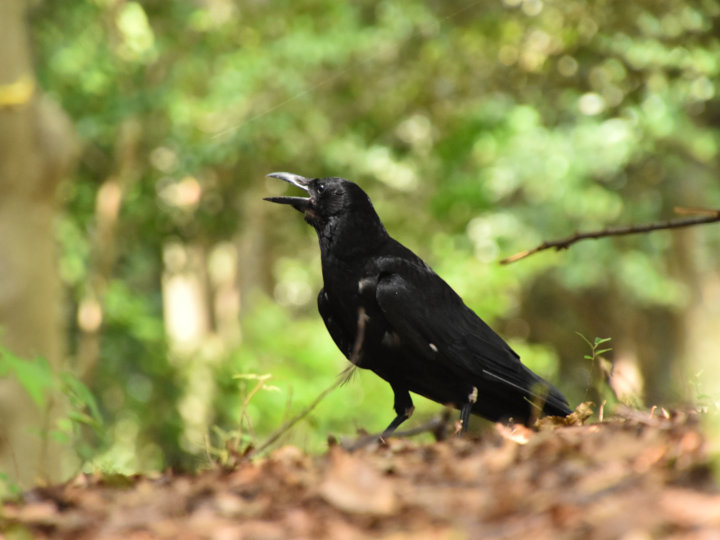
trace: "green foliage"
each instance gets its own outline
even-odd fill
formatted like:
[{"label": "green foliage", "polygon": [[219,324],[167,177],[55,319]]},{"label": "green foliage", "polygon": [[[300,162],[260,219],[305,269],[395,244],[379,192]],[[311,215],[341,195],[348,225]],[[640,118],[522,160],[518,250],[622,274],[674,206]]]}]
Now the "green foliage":
[{"label": "green foliage", "polygon": [[[45,359],[37,358],[32,360],[22,359],[0,346],[0,377],[15,379],[28,394],[39,409],[45,410],[62,396],[68,403],[61,408],[62,413],[56,420],[56,424],[48,427],[47,431],[38,434],[39,438],[50,438],[72,449],[82,463],[90,462],[106,444],[103,421],[98,404],[93,394],[87,386],[71,373],[66,372],[56,373]],[[0,478],[12,494],[15,489],[5,476]]]},{"label": "green foliage", "polygon": [[[612,312],[651,324],[648,313],[677,315],[691,300],[695,273],[717,269],[720,231],[712,226],[678,240],[669,233],[582,243],[561,254],[547,252],[506,268],[494,264],[499,258],[572,231],[666,218],[675,206],[718,206],[720,185],[717,181],[720,49],[716,34],[720,5],[716,0],[609,3],[570,1],[473,3],[386,0],[382,2],[120,2],[42,2],[32,19],[39,82],[70,115],[85,146],[76,174],[60,189],[66,211],[58,226],[62,276],[70,292],[69,322],[97,267],[97,198],[101,183],[122,177],[126,189],[111,247],[116,259],[106,283],[98,365],[91,384],[113,444],[99,463],[130,470],[193,465],[203,453],[202,444],[188,441],[188,412],[196,399],[210,405],[202,420],[220,431],[263,437],[330,385],[346,363],[333,345],[315,311],[315,295],[321,283],[316,241],[299,216],[263,206],[261,197],[283,188],[262,181],[268,171],[288,170],[308,175],[343,175],[359,182],[370,194],[390,232],[426,259],[480,314],[511,340],[528,364],[560,384],[574,402],[581,398],[584,376],[572,329],[620,337],[630,326],[612,323]],[[211,314],[206,339],[188,359],[173,350],[163,318],[165,247],[173,243],[211,249],[223,241],[237,247],[237,292],[242,312],[240,341],[224,341]],[[372,430],[387,424],[392,398],[387,384],[362,371],[353,382],[335,390],[285,440],[318,450],[329,433],[349,434],[357,427]],[[278,392],[257,391],[247,403],[235,374],[271,373]],[[22,374],[36,400],[44,394],[43,374]],[[67,324],[71,353],[76,354],[82,332],[75,322]],[[702,253],[696,269],[684,264],[690,251]],[[438,409],[420,399],[419,416]],[[135,137],[126,138],[128,124],[140,126]],[[613,306],[599,305],[593,298],[612,298]],[[192,384],[202,380],[205,385],[193,395]]]},{"label": "green foliage", "polygon": [[8,474],[4,472],[0,471],[0,500],[6,499],[13,499],[19,497],[22,493],[22,489],[17,483],[13,482]]},{"label": "green foliage", "polygon": [[14,377],[27,392],[38,408],[45,408],[49,396],[56,387],[56,378],[54,373],[48,362],[42,358],[38,358],[32,361],[22,359],[3,348],[0,348],[0,376],[5,377]]},{"label": "green foliage", "polygon": [[583,356],[592,363],[597,364],[600,360],[602,355],[607,352],[609,352],[613,349],[611,347],[603,348],[599,348],[603,345],[610,342],[613,338],[602,338],[596,337],[593,342],[590,342],[585,336],[578,332],[576,332],[587,344],[591,350],[591,354]]},{"label": "green foliage", "polygon": [[598,406],[603,407],[609,403],[611,407],[617,402],[616,396],[610,384],[610,380],[612,376],[612,364],[602,355],[612,351],[611,347],[602,347],[610,342],[612,338],[602,338],[596,337],[592,342],[581,333],[575,332],[590,348],[590,354],[586,354],[583,358],[591,363],[591,382],[590,386],[591,398]]},{"label": "green foliage", "polygon": [[714,414],[716,417],[720,412],[720,392],[715,393],[709,392],[703,382],[707,375],[701,370],[688,379],[688,384],[690,388],[689,394],[693,402],[700,410]]},{"label": "green foliage", "polygon": [[232,378],[239,382],[238,395],[242,396],[243,400],[239,410],[239,421],[237,427],[231,431],[225,431],[217,425],[213,426],[213,430],[220,443],[217,448],[210,447],[208,453],[216,459],[219,464],[226,465],[235,462],[234,457],[241,454],[245,448],[256,446],[258,442],[254,435],[253,422],[248,413],[248,408],[253,397],[260,391],[279,391],[278,387],[266,384],[268,380],[272,378],[272,374],[238,374]]}]

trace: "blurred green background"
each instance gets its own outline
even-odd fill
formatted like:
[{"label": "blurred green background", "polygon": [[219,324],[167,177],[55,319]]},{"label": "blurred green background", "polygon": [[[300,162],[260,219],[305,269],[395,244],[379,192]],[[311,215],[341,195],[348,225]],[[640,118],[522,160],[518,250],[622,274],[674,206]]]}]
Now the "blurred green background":
[{"label": "blurred green background", "polygon": [[[68,427],[73,436],[56,441],[79,451],[84,470],[142,471],[201,466],[231,445],[259,442],[331,384],[347,363],[334,347],[315,309],[321,278],[316,237],[299,214],[263,202],[261,197],[285,192],[285,186],[264,176],[273,171],[352,178],[370,194],[390,233],[425,259],[520,353],[525,363],[556,383],[573,403],[603,397],[594,392],[588,346],[578,335],[612,337],[613,387],[628,403],[665,406],[718,399],[716,364],[720,354],[720,229],[715,225],[581,243],[564,252],[545,252],[503,267],[498,260],[572,232],[675,218],[674,207],[720,208],[720,88],[720,2],[713,0],[574,1],[570,0],[441,1],[389,0],[371,2],[228,0],[75,0],[71,2],[3,0],[21,13],[11,21],[29,51],[26,69],[0,62],[0,130],[6,140],[19,140],[9,117],[44,102],[59,119],[46,139],[31,132],[27,163],[46,162],[61,141],[73,163],[52,186],[27,193],[24,176],[5,171],[3,213],[18,196],[27,210],[2,222],[18,231],[44,205],[46,230],[28,229],[20,247],[5,254],[29,258],[36,282],[56,279],[58,284],[20,324],[15,308],[0,308],[3,343],[18,356],[50,358],[55,370],[70,370],[96,397],[100,427]],[[328,435],[380,430],[393,417],[391,388],[369,371],[338,388],[280,441],[320,452]],[[35,244],[50,233],[57,246],[42,265]],[[441,409],[419,398],[416,424]],[[33,321],[52,314],[47,331],[60,337],[38,335]],[[22,91],[35,77],[36,91],[24,103]],[[0,247],[18,242],[17,235],[0,236]],[[42,291],[29,285],[24,299]]]}]

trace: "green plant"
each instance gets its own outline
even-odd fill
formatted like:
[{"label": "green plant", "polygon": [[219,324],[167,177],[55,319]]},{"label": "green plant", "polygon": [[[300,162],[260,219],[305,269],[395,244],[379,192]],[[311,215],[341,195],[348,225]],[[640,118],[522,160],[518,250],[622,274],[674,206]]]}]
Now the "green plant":
[{"label": "green plant", "polygon": [[17,483],[13,481],[7,473],[0,472],[0,501],[5,498],[13,499],[18,497],[22,493],[22,489]]},{"label": "green plant", "polygon": [[[590,373],[590,383],[586,393],[590,393],[590,399],[596,402],[602,411],[611,396],[613,403],[617,399],[610,383],[612,372],[612,363],[602,355],[612,351],[612,347],[605,346],[613,339],[609,337],[605,338],[595,337],[592,342],[581,333],[575,332],[590,348],[590,354],[586,354],[583,358],[591,362]],[[602,412],[598,414],[602,417]]]},{"label": "green plant", "polygon": [[720,412],[720,394],[712,393],[708,392],[708,391],[703,383],[704,370],[699,370],[691,376],[688,382],[690,388],[690,392],[693,398],[693,402],[700,411],[707,413],[716,413]]},{"label": "green plant", "polygon": [[279,392],[281,390],[276,386],[266,384],[273,377],[270,373],[262,374],[247,373],[247,374],[235,374],[232,378],[238,382],[243,399],[239,409],[238,416],[237,429],[225,430],[216,425],[212,427],[212,431],[218,442],[215,446],[210,442],[210,438],[206,438],[206,452],[211,461],[223,466],[231,466],[236,462],[256,445],[257,439],[252,422],[248,414],[248,406],[255,395],[261,391]]},{"label": "green plant", "polygon": [[[0,346],[0,377],[13,377],[28,394],[38,408],[47,411],[54,400],[62,396],[66,404],[62,409],[60,416],[53,419],[54,423],[38,433],[42,444],[46,445],[50,439],[71,448],[83,464],[91,460],[98,450],[104,439],[103,424],[101,414],[94,396],[85,384],[69,372],[56,372],[46,359],[40,357],[32,360],[23,359]],[[15,490],[8,476],[0,473],[0,483],[5,485],[7,493],[12,494]],[[88,436],[87,429],[92,431],[93,437]]]}]

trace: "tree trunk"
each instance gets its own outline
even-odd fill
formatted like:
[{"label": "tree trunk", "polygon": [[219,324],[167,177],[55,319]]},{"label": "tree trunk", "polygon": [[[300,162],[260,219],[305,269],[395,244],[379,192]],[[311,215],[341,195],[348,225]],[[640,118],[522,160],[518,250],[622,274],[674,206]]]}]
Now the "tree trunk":
[{"label": "tree trunk", "polygon": [[[71,125],[60,109],[37,91],[32,69],[26,20],[27,0],[1,0],[0,5],[0,194],[0,328],[0,344],[15,354],[30,361],[39,356],[45,358],[56,371],[63,363],[63,330],[60,318],[61,285],[58,273],[53,226],[58,208],[56,186],[71,162],[75,151]],[[30,400],[25,390],[11,377],[0,379],[0,469],[13,481],[25,486],[41,478],[55,480],[60,476],[61,454],[51,446],[51,438],[37,434],[54,425],[59,401],[48,395],[51,406],[43,412]]]}]

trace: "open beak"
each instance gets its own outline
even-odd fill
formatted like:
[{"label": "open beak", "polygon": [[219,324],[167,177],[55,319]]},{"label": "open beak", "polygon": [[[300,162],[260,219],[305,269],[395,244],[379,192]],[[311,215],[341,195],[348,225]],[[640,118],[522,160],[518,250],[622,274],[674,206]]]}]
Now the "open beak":
[{"label": "open beak", "polygon": [[[280,197],[270,197],[264,198],[264,200],[280,204],[286,204],[290,205],[300,212],[304,212],[310,208],[311,204],[310,198],[286,196]],[[304,177],[295,174],[284,172],[275,172],[267,175],[267,176],[279,179],[294,185],[308,192],[308,184],[310,180]]]}]

